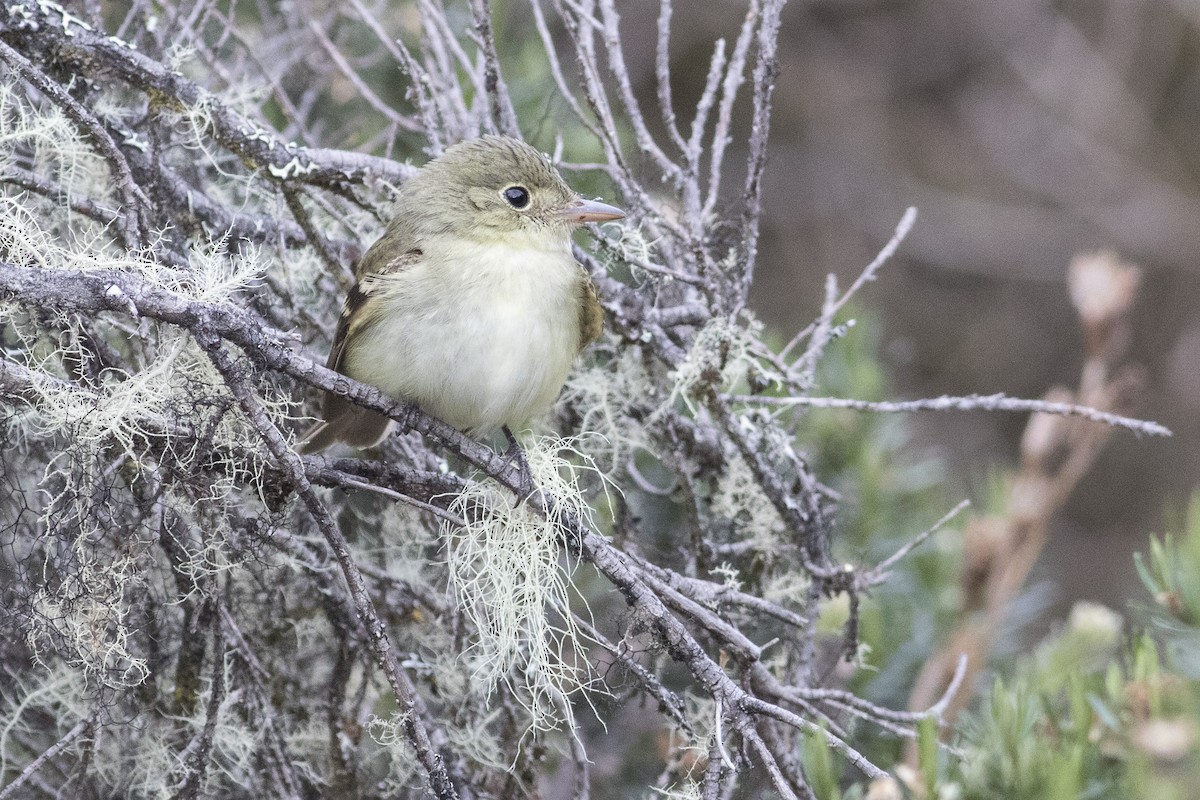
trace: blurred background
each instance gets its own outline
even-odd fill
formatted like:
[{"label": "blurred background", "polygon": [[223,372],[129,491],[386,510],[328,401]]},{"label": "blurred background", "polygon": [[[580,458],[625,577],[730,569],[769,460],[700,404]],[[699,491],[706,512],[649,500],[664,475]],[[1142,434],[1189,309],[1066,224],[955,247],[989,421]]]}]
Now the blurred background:
[{"label": "blurred background", "polygon": [[[1163,526],[1163,508],[1180,506],[1200,480],[1200,6],[1195,0],[1125,0],[1074,2],[1039,0],[842,0],[790,3],[783,22],[769,165],[765,177],[766,225],[752,305],[787,338],[819,311],[824,276],[832,271],[845,287],[885,242],[908,205],[919,207],[917,226],[877,282],[858,296],[881,321],[883,356],[898,397],[998,392],[1038,398],[1055,384],[1077,385],[1083,340],[1066,287],[1066,267],[1075,253],[1108,248],[1144,269],[1129,360],[1146,369],[1146,390],[1138,412],[1173,429],[1171,440],[1142,440],[1121,432],[1111,442],[1058,519],[1038,574],[1052,584],[1053,618],[1081,597],[1120,607],[1138,584],[1130,555]],[[1015,461],[1023,414],[927,414],[911,416],[913,456],[942,459],[955,492],[979,500],[991,467]],[[672,32],[678,104],[684,108],[703,80],[712,40],[737,28],[743,2],[677,3]],[[641,70],[643,102],[653,103],[653,44],[657,2],[623,6],[630,64]]]}]

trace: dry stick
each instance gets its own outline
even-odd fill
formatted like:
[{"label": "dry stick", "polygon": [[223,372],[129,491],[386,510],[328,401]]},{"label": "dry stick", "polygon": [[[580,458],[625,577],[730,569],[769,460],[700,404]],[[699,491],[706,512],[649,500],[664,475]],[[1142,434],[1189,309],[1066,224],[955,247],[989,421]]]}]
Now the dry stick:
[{"label": "dry stick", "polygon": [[745,395],[728,395],[722,396],[731,402],[780,406],[796,406],[820,408],[841,408],[878,413],[893,413],[923,411],[986,411],[1037,412],[1065,416],[1076,416],[1112,427],[1124,428],[1138,434],[1154,436],[1172,436],[1171,430],[1156,422],[1136,419],[1079,404],[1007,397],[1003,392],[991,395],[946,396],[910,401],[886,401],[876,402],[842,398],[804,397],[777,398]]},{"label": "dry stick", "polygon": [[[535,26],[548,58],[551,72],[560,94],[583,125],[593,133],[604,149],[609,166],[606,172],[612,179],[625,199],[630,216],[637,218],[649,240],[656,240],[668,261],[674,254],[673,240],[688,240],[675,215],[663,215],[647,193],[642,183],[635,179],[623,157],[620,146],[620,132],[612,117],[606,93],[599,76],[597,56],[592,38],[600,24],[576,3],[567,3],[579,18],[565,11],[563,0],[555,0],[555,8],[575,47],[576,59],[584,80],[584,95],[594,115],[587,115],[574,95],[574,90],[564,77],[553,37],[546,22],[539,0],[530,0]],[[590,270],[597,281],[601,278],[592,258],[577,256]],[[688,215],[688,224],[694,226],[694,215]],[[587,36],[582,33],[581,26],[587,24]],[[687,187],[695,181],[686,181],[684,191],[686,196]],[[615,297],[602,291],[602,296]]]},{"label": "dry stick", "polygon": [[715,43],[702,93],[695,107],[689,139],[685,148],[687,175],[682,194],[684,211],[689,224],[689,229],[694,237],[700,238],[709,223],[709,217],[703,212],[700,181],[701,161],[704,152],[703,138],[707,128],[708,117],[716,101],[717,92],[725,65],[725,39],[720,39]]},{"label": "dry stick", "polygon": [[467,120],[467,110],[463,101],[465,94],[458,83],[459,70],[469,78],[475,94],[479,97],[483,96],[486,90],[477,61],[473,61],[461,45],[454,30],[450,27],[449,18],[443,0],[417,0],[420,11],[423,31],[435,31],[438,37],[436,42],[429,43],[437,49],[435,56],[440,67],[445,71],[454,73],[455,100],[463,115],[463,120]]},{"label": "dry stick", "polygon": [[[841,570],[827,563],[816,563],[813,559],[828,560],[824,514],[815,501],[815,493],[810,491],[803,494],[809,504],[804,508],[798,507],[788,481],[780,474],[772,460],[777,454],[765,451],[750,441],[739,416],[733,412],[724,398],[715,395],[709,404],[719,426],[731,440],[751,470],[759,484],[787,525],[800,537],[805,556],[805,567],[814,577],[827,582],[839,582],[845,578]],[[807,466],[800,461],[798,456],[793,456],[792,460],[802,480],[813,481]]]},{"label": "dry stick", "polygon": [[0,790],[0,800],[9,800],[17,797],[17,792],[25,782],[29,781],[41,767],[68,747],[77,739],[92,728],[95,721],[94,717],[90,716],[79,721],[56,742],[27,765],[7,786]]},{"label": "dry stick", "polygon": [[474,31],[477,38],[477,45],[484,58],[484,88],[489,104],[493,126],[501,133],[519,138],[521,134],[515,111],[500,68],[491,22],[491,12],[489,0],[470,0],[470,7],[474,22]]},{"label": "dry stick", "polygon": [[301,459],[288,445],[252,392],[245,368],[230,356],[218,334],[205,326],[196,326],[191,331],[224,379],[251,424],[256,430],[279,467],[287,472],[307,509],[328,543],[343,572],[357,613],[367,629],[369,644],[392,689],[398,704],[404,712],[402,727],[427,775],[432,792],[443,800],[450,800],[458,796],[448,774],[442,755],[435,750],[423,720],[426,715],[423,703],[415,687],[396,661],[387,631],[377,612],[362,575],[336,522],[309,482]]},{"label": "dry stick", "polygon": [[732,111],[740,88],[745,79],[744,71],[750,45],[761,10],[761,0],[751,0],[748,10],[728,64],[722,84],[717,122],[711,139],[709,181],[707,196],[702,212],[703,218],[708,219],[713,212],[718,201],[725,149],[731,140]]},{"label": "dry stick", "polygon": [[616,81],[620,98],[626,113],[626,119],[632,125],[638,148],[652,159],[662,173],[674,183],[678,184],[682,179],[684,173],[677,164],[664,153],[647,128],[643,114],[634,92],[624,59],[619,26],[619,15],[612,0],[599,0],[606,46],[605,50],[610,72]]},{"label": "dry stick", "polygon": [[[631,267],[642,270],[648,273],[659,275],[691,285],[703,286],[704,282],[700,278],[659,265],[651,263],[628,251],[621,248],[619,240],[609,239],[602,228],[598,227],[595,240],[605,252],[616,256],[625,262]],[[695,305],[690,307],[703,315],[703,319],[697,321],[701,324],[709,317],[706,307]],[[651,309],[652,316],[659,309]]]},{"label": "dry stick", "polygon": [[654,590],[668,607],[673,608],[700,625],[718,640],[724,643],[724,649],[737,659],[745,663],[756,663],[761,657],[763,648],[753,642],[735,626],[729,623],[708,608],[678,592],[665,582],[659,580],[649,572],[644,571],[639,574],[650,588]]},{"label": "dry stick", "polygon": [[[355,606],[369,632],[370,643],[403,705],[411,703],[420,711],[405,718],[406,732],[416,741],[418,754],[430,775],[446,776],[440,755],[432,750],[422,719],[425,708],[405,674],[397,668],[388,641],[362,577],[336,524],[313,490],[299,456],[292,452],[249,389],[245,368],[233,361],[219,340],[223,338],[243,348],[255,361],[319,388],[334,391],[367,408],[387,414],[408,429],[419,431],[461,455],[512,491],[519,491],[523,480],[516,467],[495,452],[406,403],[392,401],[373,388],[327,369],[272,340],[253,316],[233,306],[208,304],[148,285],[138,277],[122,273],[69,273],[17,267],[0,262],[0,297],[43,306],[95,311],[112,310],[154,317],[192,330],[229,382],[231,389],[281,468],[290,476],[342,567]],[[759,716],[769,716],[790,726],[817,731],[870,777],[883,773],[845,743],[794,714],[754,697],[734,682],[640,576],[636,565],[610,542],[538,490],[528,500],[529,507],[555,521],[571,550],[581,552],[624,596],[642,625],[646,624],[673,657],[683,663],[710,696],[721,699],[735,729],[744,736]],[[433,786],[453,792],[447,780]]]},{"label": "dry stick", "polygon": [[339,485],[348,488],[355,488],[365,492],[377,494],[427,512],[455,526],[464,528],[468,526],[467,520],[442,508],[394,490],[346,477],[339,480]]},{"label": "dry stick", "polygon": [[864,756],[842,739],[794,713],[756,697],[748,696],[745,702],[747,710],[777,720],[799,730],[821,734],[834,750],[838,752],[867,777],[874,779],[888,774],[874,765]]},{"label": "dry stick", "polygon": [[[256,66],[260,74],[269,85],[272,97],[279,106],[288,124],[282,127],[280,134],[294,140],[298,135],[308,142],[312,137],[311,131],[305,120],[305,114],[297,107],[279,81],[280,73],[287,74],[284,70],[275,69],[274,74],[269,70],[257,51],[255,46],[237,27],[232,20],[222,26],[241,47],[244,53]],[[227,79],[227,85],[236,86],[239,81]],[[191,41],[202,41],[203,37],[197,36]]]},{"label": "dry stick", "polygon": [[959,654],[954,671],[940,697],[924,711],[896,711],[879,706],[844,690],[818,689],[784,685],[761,663],[753,665],[751,677],[754,686],[763,694],[785,701],[802,704],[806,707],[811,703],[823,702],[838,706],[849,713],[906,738],[914,739],[917,733],[911,726],[925,719],[935,719],[940,726],[946,723],[945,714],[951,703],[959,697],[959,691],[968,673],[968,659],[966,654]]},{"label": "dry stick", "polygon": [[971,501],[964,499],[931,526],[913,539],[902,546],[893,554],[862,575],[861,579],[864,587],[880,583],[886,579],[888,570],[931,536],[969,506]]},{"label": "dry stick", "polygon": [[[746,740],[758,754],[764,766],[771,776],[773,783],[785,800],[800,800],[790,780],[784,775],[777,761],[757,730],[752,729],[743,734]],[[806,783],[799,786],[808,788]]]},{"label": "dry stick", "polygon": [[704,605],[724,602],[754,610],[769,616],[794,627],[803,627],[809,622],[804,616],[759,597],[747,594],[727,585],[682,575],[658,566],[639,556],[631,556],[643,571],[668,585],[674,590]]},{"label": "dry stick", "polygon": [[757,731],[764,743],[771,751],[788,753],[789,757],[781,761],[779,765],[781,770],[804,800],[817,800],[814,792],[808,784],[803,772],[803,768],[798,758],[797,748],[782,741],[778,731],[768,725],[763,725]]},{"label": "dry stick", "polygon": [[617,658],[625,669],[632,673],[641,686],[642,691],[658,703],[659,710],[672,719],[679,728],[690,735],[695,734],[685,715],[685,704],[677,694],[664,686],[656,676],[634,658],[623,642],[619,645],[612,643],[592,623],[581,616],[573,613],[572,617],[576,626],[589,638]]},{"label": "dry stick", "polygon": [[761,214],[762,178],[766,161],[767,141],[769,134],[773,92],[779,72],[777,49],[780,18],[786,0],[768,0],[763,12],[756,37],[758,54],[754,71],[753,106],[747,170],[742,197],[741,234],[741,281],[734,299],[733,309],[740,311],[745,305],[755,270],[757,256]]},{"label": "dry stick", "polygon": [[[667,610],[659,596],[637,577],[626,556],[594,532],[575,528],[559,514],[555,517],[567,524],[566,529],[575,535],[582,534],[580,545],[586,557],[616,586],[636,612],[666,647],[672,657],[685,664],[710,696],[723,701],[733,726],[744,738],[753,734],[756,715],[773,716],[794,727],[797,721],[808,725],[822,734],[831,745],[853,754],[853,762],[872,776],[883,773],[850,747],[826,732],[797,716],[757,699],[738,686],[703,649],[679,619]],[[793,793],[779,770],[774,755],[769,752],[761,752],[762,759],[778,791],[787,797]],[[544,497],[537,496],[537,502],[551,514]]]},{"label": "dry stick", "polygon": [[[600,126],[598,130],[609,163],[616,165],[619,171],[613,175],[624,193],[630,196],[637,196],[634,190],[637,182],[630,173],[621,153],[616,124],[598,70],[598,64],[593,41],[596,23],[588,11],[567,0],[554,0],[555,7],[575,47],[577,63],[584,81],[585,96]],[[576,14],[570,14],[563,5],[570,5]],[[536,4],[540,0],[530,0]],[[644,207],[652,207],[647,202]],[[586,32],[580,29],[587,26]]]},{"label": "dry stick", "polygon": [[579,122],[598,140],[604,141],[605,136],[592,117],[586,113],[575,96],[572,87],[566,80],[553,38],[541,7],[541,0],[529,0],[536,30],[548,59],[551,74],[559,93]]},{"label": "dry stick", "polygon": [[[717,100],[717,94],[726,64],[726,57],[725,53],[726,43],[724,39],[718,39],[714,45],[702,93],[696,105],[689,138],[686,149],[688,154],[689,170],[693,176],[698,175],[700,159],[703,153],[703,139],[707,126],[708,117]],[[689,212],[703,216],[701,207],[697,206],[693,209],[689,208]]]},{"label": "dry stick", "polygon": [[54,13],[55,3],[33,0],[13,0],[0,6],[0,31],[11,44],[38,50],[51,50],[59,63],[89,75],[114,76],[141,91],[151,94],[157,102],[179,110],[202,110],[213,139],[249,165],[266,168],[274,178],[334,187],[381,178],[401,184],[416,169],[387,159],[343,151],[301,147],[281,142],[274,134],[238,114],[200,86],[132,48],[129,44],[68,21],[64,29],[64,15]]},{"label": "dry stick", "polygon": [[655,67],[658,100],[664,124],[670,137],[680,152],[686,154],[688,149],[679,129],[674,108],[670,80],[670,23],[673,11],[671,0],[660,0],[660,10],[657,22],[657,31]]},{"label": "dry stick", "polygon": [[[209,697],[205,713],[205,722],[202,730],[192,744],[185,749],[192,751],[186,758],[180,754],[186,773],[183,783],[175,794],[173,800],[193,800],[199,796],[209,765],[209,755],[211,751],[222,704],[226,696],[224,646],[221,617],[219,611],[212,618],[212,660]],[[221,604],[219,598],[213,598],[220,610]]]},{"label": "dry stick", "polygon": [[410,117],[399,113],[390,105],[382,100],[378,96],[349,63],[338,47],[329,39],[324,30],[315,20],[309,20],[309,27],[319,43],[344,77],[352,83],[359,95],[374,109],[390,122],[403,130],[414,133],[426,133],[423,125]]},{"label": "dry stick", "polygon": [[118,212],[104,206],[89,198],[72,195],[63,187],[48,179],[14,165],[8,165],[0,175],[0,184],[10,184],[36,193],[49,199],[64,203],[74,211],[83,215],[102,225],[112,224],[120,218]]},{"label": "dry stick", "polygon": [[472,134],[477,126],[465,104],[463,90],[459,80],[459,67],[474,81],[476,77],[476,72],[470,58],[465,54],[447,23],[445,9],[433,0],[416,0],[421,20],[421,36],[420,40],[425,62],[436,67],[429,73],[432,83],[431,87],[433,100],[440,108],[440,114],[453,140],[461,140]]},{"label": "dry stick", "polygon": [[102,122],[69,94],[55,81],[35,66],[27,58],[4,41],[0,40],[0,58],[62,110],[84,136],[90,139],[108,164],[121,200],[117,227],[122,244],[128,251],[139,251],[142,243],[141,226],[138,213],[148,202],[135,182],[128,162]]},{"label": "dry stick", "polygon": [[[781,363],[785,361],[790,351],[801,341],[818,328],[831,329],[834,315],[866,284],[875,280],[878,272],[893,255],[912,229],[917,217],[917,207],[909,207],[902,216],[892,236],[841,297],[835,300],[828,298],[819,318],[800,331],[780,352],[778,358]],[[815,336],[803,356],[791,367],[784,367],[783,371],[791,375],[799,370],[798,382],[800,386],[811,385],[817,362],[828,340]],[[830,275],[828,285],[837,285],[834,276]]]},{"label": "dry stick", "polygon": [[724,765],[719,752],[719,746],[714,737],[710,736],[708,751],[708,762],[706,766],[705,773],[701,787],[702,795],[702,800],[719,800],[724,797],[725,781],[726,777],[729,773],[724,769]]},{"label": "dry stick", "polygon": [[348,291],[353,283],[353,277],[343,260],[334,252],[329,242],[316,228],[309,213],[305,208],[301,199],[302,191],[294,185],[282,184],[281,189],[286,203],[294,218],[306,235],[308,243],[313,247],[328,273],[342,291]]},{"label": "dry stick", "polygon": [[[191,184],[160,160],[134,148],[127,153],[130,164],[144,184],[152,185],[157,195],[169,201],[168,213],[176,214],[180,226],[186,229],[195,226],[199,227],[211,238],[219,238],[227,234],[235,238],[261,243],[282,241],[287,247],[299,247],[309,244],[303,228],[265,214],[253,216],[232,211],[223,204],[214,200],[199,186]],[[344,239],[335,243],[338,252],[345,252],[349,245]]]},{"label": "dry stick", "polygon": [[[599,73],[599,61],[594,40],[600,26],[588,10],[569,0],[555,0],[555,7],[575,46],[577,60],[584,82],[585,96],[599,123],[600,140],[608,160],[614,167],[612,175],[625,199],[633,206],[631,210],[644,216],[643,222],[651,222],[648,217],[657,206],[641,183],[633,174],[621,151],[619,127],[615,121],[605,88]],[[653,224],[663,226],[676,235],[681,234],[677,222],[653,213]],[[564,5],[570,6],[576,13],[568,13]]]},{"label": "dry stick", "polygon": [[411,87],[409,97],[413,100],[421,119],[421,127],[430,144],[430,155],[438,155],[445,146],[443,130],[438,109],[431,95],[431,77],[423,65],[414,58],[401,39],[390,36],[360,0],[349,0],[363,22],[369,27],[376,38],[397,63],[403,73],[408,76]]}]

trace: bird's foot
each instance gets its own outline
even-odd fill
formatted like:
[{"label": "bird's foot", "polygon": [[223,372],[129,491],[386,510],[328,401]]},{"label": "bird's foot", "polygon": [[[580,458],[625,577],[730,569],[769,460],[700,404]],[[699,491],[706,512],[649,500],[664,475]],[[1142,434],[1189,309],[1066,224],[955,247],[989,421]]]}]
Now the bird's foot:
[{"label": "bird's foot", "polygon": [[518,504],[524,504],[534,492],[536,488],[530,468],[524,450],[509,427],[504,425],[502,431],[510,445],[502,456],[508,465],[515,466],[518,474],[516,488]]}]

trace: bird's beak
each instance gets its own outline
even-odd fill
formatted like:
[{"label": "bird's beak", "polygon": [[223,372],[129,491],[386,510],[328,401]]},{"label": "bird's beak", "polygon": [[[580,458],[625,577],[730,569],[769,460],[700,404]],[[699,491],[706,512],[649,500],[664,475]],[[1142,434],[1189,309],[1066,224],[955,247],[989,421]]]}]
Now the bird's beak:
[{"label": "bird's beak", "polygon": [[555,216],[566,221],[577,224],[592,222],[604,222],[619,219],[626,216],[623,211],[613,206],[597,201],[580,199],[575,202],[555,212]]}]

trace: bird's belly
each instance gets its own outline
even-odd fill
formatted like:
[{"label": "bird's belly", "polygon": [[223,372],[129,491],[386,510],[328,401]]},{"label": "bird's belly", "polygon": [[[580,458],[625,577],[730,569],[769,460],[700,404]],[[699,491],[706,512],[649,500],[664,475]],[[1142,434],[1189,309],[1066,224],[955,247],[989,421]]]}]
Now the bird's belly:
[{"label": "bird's belly", "polygon": [[389,395],[414,401],[426,411],[473,435],[483,436],[504,425],[519,428],[550,406],[559,392],[579,348],[579,303],[577,270],[572,261],[570,280],[511,279],[468,286],[453,294],[406,298],[405,308],[386,312],[368,335],[382,338],[378,351],[389,355],[368,369],[348,364],[360,379],[378,386]]}]

